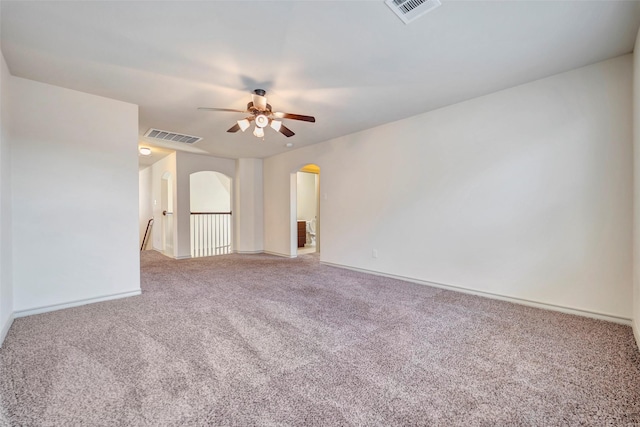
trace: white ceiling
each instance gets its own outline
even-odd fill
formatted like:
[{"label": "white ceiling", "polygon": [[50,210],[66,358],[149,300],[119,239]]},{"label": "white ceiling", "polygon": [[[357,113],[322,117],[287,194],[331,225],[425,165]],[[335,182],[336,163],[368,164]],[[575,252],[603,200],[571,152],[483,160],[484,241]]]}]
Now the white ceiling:
[{"label": "white ceiling", "polygon": [[[140,105],[140,141],[146,145],[160,145],[141,136],[151,127],[205,137],[193,146],[167,142],[163,148],[181,149],[224,157],[265,157],[417,114],[609,58],[632,52],[640,17],[639,3],[610,1],[446,1],[438,9],[405,26],[382,1],[312,1],[106,2],[0,1],[2,51],[13,75],[129,102]],[[244,109],[253,89],[263,88],[274,110],[316,116],[317,124],[288,120],[284,123],[297,134],[290,139],[268,128],[263,142],[248,132],[231,134],[225,132],[242,114],[198,111],[199,106]],[[293,148],[284,147],[287,142],[294,142]]]}]

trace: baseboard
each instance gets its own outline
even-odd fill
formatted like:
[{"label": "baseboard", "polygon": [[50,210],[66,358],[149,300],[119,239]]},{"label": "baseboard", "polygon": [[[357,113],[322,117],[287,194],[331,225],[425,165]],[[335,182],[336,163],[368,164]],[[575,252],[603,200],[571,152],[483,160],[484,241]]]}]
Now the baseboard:
[{"label": "baseboard", "polygon": [[266,252],[262,250],[250,251],[242,251],[236,250],[238,251],[233,251],[233,253],[242,254],[240,255],[255,254],[261,254]]},{"label": "baseboard", "polygon": [[[385,277],[396,279],[418,284],[470,294],[514,303],[522,305],[554,311],[602,320],[632,326],[632,319],[610,314],[545,303],[531,300],[508,296],[500,294],[477,290],[464,287],[421,280],[414,278],[385,273],[364,269],[323,261],[321,261],[321,264],[370,274]],[[636,340],[638,340],[638,335],[636,331]]]},{"label": "baseboard", "polygon": [[6,337],[13,322],[14,318],[14,314],[12,313],[7,320],[5,324],[0,331],[0,347],[2,347],[2,345]]},{"label": "baseboard", "polygon": [[179,256],[168,255],[161,250],[155,248],[152,250],[168,258],[176,260],[190,259],[192,258],[191,255],[187,255]]},{"label": "baseboard", "polygon": [[266,251],[265,249],[264,253],[276,256],[287,258],[296,258],[297,256],[298,255],[293,255],[280,253],[271,251]]},{"label": "baseboard", "polygon": [[640,319],[635,318],[633,322],[632,327],[637,347],[640,349]]},{"label": "baseboard", "polygon": [[162,250],[154,248],[153,251],[154,251],[160,254],[161,255],[162,255],[169,258],[174,259],[174,257],[172,256],[170,256],[164,253]]},{"label": "baseboard", "polygon": [[18,318],[38,314],[70,308],[83,305],[100,302],[123,298],[140,295],[142,290],[137,290],[135,291],[126,292],[85,299],[77,300],[70,302],[45,306],[17,311],[14,312],[14,317]]}]

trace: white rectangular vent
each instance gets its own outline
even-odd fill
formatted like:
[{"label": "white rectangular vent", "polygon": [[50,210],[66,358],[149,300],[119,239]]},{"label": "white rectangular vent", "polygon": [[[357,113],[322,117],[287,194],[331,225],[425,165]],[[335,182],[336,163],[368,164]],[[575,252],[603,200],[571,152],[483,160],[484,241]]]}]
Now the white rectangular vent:
[{"label": "white rectangular vent", "polygon": [[441,5],[440,0],[385,0],[385,2],[398,17],[406,24],[435,9]]},{"label": "white rectangular vent", "polygon": [[202,138],[194,136],[187,135],[151,128],[143,136],[147,137],[167,141],[178,142],[192,144],[202,140]]}]

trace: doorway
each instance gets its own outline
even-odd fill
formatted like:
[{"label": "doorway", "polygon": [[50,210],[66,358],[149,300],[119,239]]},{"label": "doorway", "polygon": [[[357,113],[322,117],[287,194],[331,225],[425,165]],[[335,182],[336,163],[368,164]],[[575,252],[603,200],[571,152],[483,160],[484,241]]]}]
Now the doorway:
[{"label": "doorway", "polygon": [[173,177],[170,172],[166,172],[162,175],[161,184],[161,198],[162,220],[162,253],[168,256],[174,257],[173,228],[173,215],[174,211],[173,188]]},{"label": "doorway", "polygon": [[320,167],[314,164],[307,164],[297,171],[296,176],[296,215],[297,251],[298,255],[320,252],[320,190]]}]

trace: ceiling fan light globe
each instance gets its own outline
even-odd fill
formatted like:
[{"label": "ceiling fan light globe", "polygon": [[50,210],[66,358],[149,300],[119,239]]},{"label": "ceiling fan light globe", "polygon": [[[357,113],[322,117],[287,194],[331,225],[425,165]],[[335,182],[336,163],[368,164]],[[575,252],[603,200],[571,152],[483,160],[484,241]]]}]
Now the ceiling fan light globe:
[{"label": "ceiling fan light globe", "polygon": [[262,114],[260,114],[255,117],[256,126],[260,128],[264,128],[265,127],[269,124],[269,120],[266,115]]},{"label": "ceiling fan light globe", "polygon": [[282,123],[281,121],[276,120],[272,120],[271,124],[270,126],[276,131],[280,131],[280,130]]},{"label": "ceiling fan light globe", "polygon": [[241,119],[243,120],[238,120],[237,123],[240,128],[243,132],[248,128],[250,127],[250,123],[249,120],[245,119]]},{"label": "ceiling fan light globe", "polygon": [[253,133],[256,137],[260,138],[264,137],[264,132],[263,128],[259,127],[256,126],[256,127]]}]

